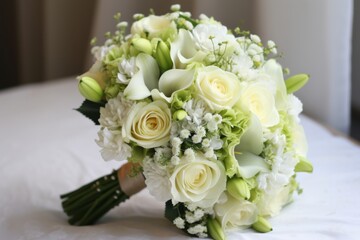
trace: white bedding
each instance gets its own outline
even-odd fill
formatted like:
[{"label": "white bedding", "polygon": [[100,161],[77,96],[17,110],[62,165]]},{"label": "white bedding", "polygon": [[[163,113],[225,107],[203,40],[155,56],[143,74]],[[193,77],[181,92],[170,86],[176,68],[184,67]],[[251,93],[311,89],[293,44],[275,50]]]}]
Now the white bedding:
[{"label": "white bedding", "polygon": [[[29,85],[0,92],[0,121],[1,125],[0,146],[0,239],[167,239],[189,239],[184,234],[163,217],[164,204],[155,200],[144,190],[106,215],[103,219],[94,226],[78,227],[68,225],[66,215],[62,212],[59,195],[72,190],[119,167],[120,162],[104,162],[99,153],[99,149],[94,140],[97,136],[97,126],[73,110],[81,104],[82,98],[77,92],[76,81],[72,79],[65,79],[60,81],[36,85]],[[264,234],[256,233],[251,230],[229,233],[229,239],[277,239],[305,240],[332,239],[360,239],[360,147],[345,138],[331,134],[328,130],[303,115],[302,120],[310,146],[309,159],[313,162],[315,170],[312,175],[302,173],[298,174],[304,192],[278,216],[270,220],[274,229],[271,233]]]}]

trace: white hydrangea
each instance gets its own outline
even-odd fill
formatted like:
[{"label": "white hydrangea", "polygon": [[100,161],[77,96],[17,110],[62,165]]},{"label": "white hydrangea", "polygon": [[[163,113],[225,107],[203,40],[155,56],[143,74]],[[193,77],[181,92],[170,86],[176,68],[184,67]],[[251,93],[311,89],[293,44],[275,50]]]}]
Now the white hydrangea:
[{"label": "white hydrangea", "polygon": [[102,128],[98,133],[98,135],[99,139],[95,141],[102,149],[100,150],[102,158],[106,161],[111,160],[119,160],[117,161],[125,160],[129,157],[131,156],[131,152],[132,148],[127,144],[123,141],[122,136],[120,131],[111,131],[106,128]]},{"label": "white hydrangea", "polygon": [[111,130],[119,129],[126,118],[130,109],[134,103],[133,102],[128,100],[124,97],[122,93],[121,93],[115,98],[113,98],[108,101],[104,108],[100,108],[100,115],[99,122],[101,126],[107,128]]},{"label": "white hydrangea", "polygon": [[152,196],[154,196],[157,200],[162,201],[166,201],[170,199],[171,199],[170,187],[171,185],[169,180],[169,176],[167,170],[159,166],[160,165],[151,158],[148,157],[144,159],[143,164],[143,173],[145,177],[145,181],[147,188]]}]

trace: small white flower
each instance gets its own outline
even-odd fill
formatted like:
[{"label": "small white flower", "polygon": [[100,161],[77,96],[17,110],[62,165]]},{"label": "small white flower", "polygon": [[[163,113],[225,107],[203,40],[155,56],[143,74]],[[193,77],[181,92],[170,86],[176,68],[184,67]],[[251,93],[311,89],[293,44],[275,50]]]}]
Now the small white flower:
[{"label": "small white flower", "polygon": [[258,35],[252,34],[251,33],[250,38],[251,40],[256,43],[260,43],[261,41],[260,37]]},{"label": "small white flower", "polygon": [[173,6],[172,4],[170,8],[171,10],[172,11],[179,11],[181,9],[181,5],[179,4],[173,4]]},{"label": "small white flower", "polygon": [[180,158],[177,156],[172,156],[171,159],[171,164],[175,166],[179,164],[180,162]]},{"label": "small white flower", "polygon": [[205,157],[211,159],[216,158],[216,156],[214,152],[214,149],[212,148],[207,148],[205,153]]},{"label": "small white flower", "polygon": [[180,153],[182,141],[180,138],[176,137],[175,137],[171,139],[172,151],[173,155],[177,156],[177,155],[181,154]]},{"label": "small white flower", "polygon": [[194,214],[192,212],[188,211],[186,211],[185,218],[188,223],[193,223],[199,220],[200,219],[195,218]]},{"label": "small white flower", "polygon": [[272,48],[276,46],[274,42],[275,41],[270,40],[269,39],[267,43],[268,47],[268,48]]},{"label": "small white flower", "polygon": [[125,21],[121,21],[123,22],[120,22],[117,24],[117,28],[126,28],[128,26],[128,22]]},{"label": "small white flower", "polygon": [[188,129],[184,129],[180,131],[180,137],[184,139],[188,138],[190,135],[190,131]]},{"label": "small white flower", "polygon": [[205,211],[200,208],[198,208],[193,212],[195,213],[193,213],[195,218],[200,220],[204,215],[205,213],[203,212]]},{"label": "small white flower", "polygon": [[207,227],[203,225],[199,224],[196,225],[187,229],[188,233],[196,235],[202,234],[207,232]]},{"label": "small white flower", "polygon": [[208,138],[204,138],[202,141],[202,145],[205,149],[206,148],[210,146],[210,140]]},{"label": "small white flower", "polygon": [[189,148],[187,148],[184,153],[185,159],[186,161],[191,162],[195,160],[195,153],[193,149]]},{"label": "small white flower", "polygon": [[186,228],[185,227],[185,223],[184,219],[183,219],[179,217],[177,217],[173,222],[177,228],[182,229]]},{"label": "small white flower", "polygon": [[174,12],[170,14],[170,19],[173,20],[178,19],[180,15],[179,12]]},{"label": "small white flower", "polygon": [[207,122],[211,121],[213,117],[211,113],[206,113],[204,116],[204,120]]},{"label": "small white flower", "polygon": [[203,138],[199,135],[196,134],[192,136],[192,140],[196,145],[196,143],[200,143],[202,139]]},{"label": "small white flower", "polygon": [[201,126],[195,130],[195,133],[201,137],[203,138],[206,134],[206,131],[204,127]]},{"label": "small white flower", "polygon": [[185,21],[184,23],[185,27],[189,30],[192,30],[194,27],[192,23],[188,21]]},{"label": "small white flower", "polygon": [[260,55],[255,55],[255,57],[254,55],[252,59],[254,60],[252,61],[259,62],[261,61],[261,59]]}]

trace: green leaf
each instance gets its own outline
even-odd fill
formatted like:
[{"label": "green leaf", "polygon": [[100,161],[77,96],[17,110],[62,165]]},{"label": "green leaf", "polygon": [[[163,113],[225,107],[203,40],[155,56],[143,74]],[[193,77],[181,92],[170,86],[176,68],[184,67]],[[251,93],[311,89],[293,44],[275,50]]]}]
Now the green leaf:
[{"label": "green leaf", "polygon": [[181,204],[180,203],[175,205],[175,206],[173,205],[171,200],[169,200],[166,202],[165,211],[165,217],[172,222],[178,217],[181,217],[181,212],[184,211],[184,206]]},{"label": "green leaf", "polygon": [[299,90],[307,83],[309,79],[309,75],[305,74],[299,74],[291,77],[286,80],[285,83],[287,89],[287,93],[290,94],[295,92]]},{"label": "green leaf", "polygon": [[92,102],[88,100],[85,100],[79,108],[75,109],[77,111],[81,113],[86,117],[93,121],[96,125],[99,125],[99,121],[98,120],[100,117],[100,107],[104,107],[106,103],[102,102],[98,103]]}]

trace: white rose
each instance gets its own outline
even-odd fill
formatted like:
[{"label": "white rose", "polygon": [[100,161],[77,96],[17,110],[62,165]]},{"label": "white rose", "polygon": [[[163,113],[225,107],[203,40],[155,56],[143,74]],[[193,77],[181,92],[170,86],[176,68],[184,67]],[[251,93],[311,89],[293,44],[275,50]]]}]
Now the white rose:
[{"label": "white rose", "polygon": [[199,95],[209,106],[213,110],[221,110],[225,108],[230,108],[238,101],[239,95],[241,88],[240,82],[237,78],[233,73],[227,72],[217,67],[213,66],[209,66],[199,70],[198,74],[195,81],[195,85],[197,89]]},{"label": "white rose", "polygon": [[[279,123],[280,118],[276,106],[275,101],[274,90],[272,89],[272,85],[264,81],[256,80],[251,82],[247,83],[247,86],[243,88],[239,98],[238,105],[245,111],[249,111],[256,115],[260,121],[262,125],[266,127],[270,127],[275,125]],[[261,77],[267,77],[265,76],[258,76]]]},{"label": "white rose", "polygon": [[171,112],[167,105],[162,101],[158,100],[150,103],[141,102],[136,104],[129,110],[129,114],[123,126],[122,131],[123,136],[126,141],[132,141],[145,148],[152,148],[157,147],[163,145],[168,142],[170,138],[171,118]]},{"label": "white rose", "polygon": [[222,226],[225,230],[230,229],[234,229],[245,228],[249,226],[254,223],[257,219],[257,209],[256,205],[251,202],[244,200],[238,200],[234,198],[228,194],[227,197],[227,201],[223,203],[219,203],[214,206],[215,215],[219,220]]},{"label": "white rose", "polygon": [[165,39],[173,34],[177,33],[176,25],[171,19],[171,18],[165,15],[163,16],[159,16],[151,15],[143,18],[138,21],[134,22],[131,28],[131,32],[133,35],[137,34],[141,36],[146,37],[146,32],[147,34],[150,39],[156,37],[164,38]]},{"label": "white rose", "polygon": [[211,161],[205,158],[204,154],[196,154],[195,161],[187,162],[182,159],[183,163],[177,165],[170,178],[171,186],[171,191],[173,203],[182,202],[191,203],[203,208],[207,208],[213,206],[217,201],[222,193],[226,188],[226,178],[225,169],[222,163],[218,161]]}]

